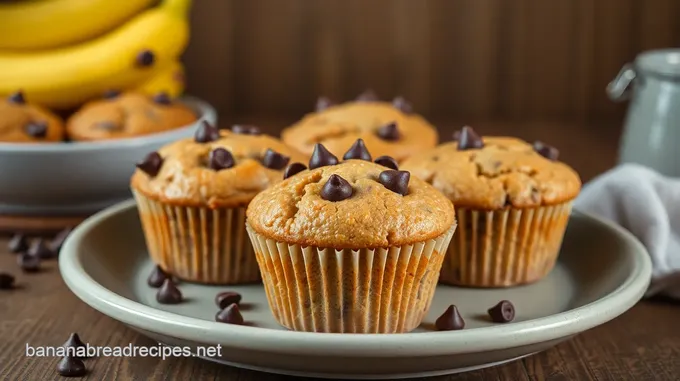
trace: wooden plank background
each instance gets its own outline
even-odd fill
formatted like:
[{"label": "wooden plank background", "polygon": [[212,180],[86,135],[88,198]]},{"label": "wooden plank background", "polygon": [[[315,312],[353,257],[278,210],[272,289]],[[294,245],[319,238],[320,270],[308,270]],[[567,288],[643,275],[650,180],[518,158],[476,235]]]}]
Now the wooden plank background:
[{"label": "wooden plank background", "polygon": [[196,0],[192,15],[192,42],[185,55],[189,81],[188,91],[213,103],[223,115],[271,115],[296,117],[312,108],[317,95],[324,94],[340,100],[351,98],[369,86],[385,97],[403,93],[424,115],[460,118],[507,120],[618,121],[622,116],[626,105],[614,104],[607,99],[604,89],[622,65],[644,50],[680,46],[680,0],[246,0]]}]

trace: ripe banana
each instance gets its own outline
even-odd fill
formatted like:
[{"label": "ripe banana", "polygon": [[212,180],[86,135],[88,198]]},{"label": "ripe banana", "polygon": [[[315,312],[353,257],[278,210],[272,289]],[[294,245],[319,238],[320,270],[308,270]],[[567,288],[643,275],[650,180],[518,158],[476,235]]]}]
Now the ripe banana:
[{"label": "ripe banana", "polygon": [[0,3],[0,50],[32,50],[56,48],[88,40],[114,29],[132,17],[153,4],[155,0],[37,0],[12,3]]},{"label": "ripe banana", "polygon": [[153,95],[164,92],[174,98],[182,94],[185,88],[184,73],[183,65],[179,61],[175,61],[157,71],[153,76],[139,86],[132,89],[134,90],[151,95]]},{"label": "ripe banana", "polygon": [[[88,100],[99,96],[108,89],[125,89],[141,83],[153,75],[153,67],[161,67],[177,58],[183,51],[188,40],[189,31],[186,14],[191,0],[165,0],[158,7],[145,11],[126,24],[110,33],[91,41],[75,46],[43,52],[27,53],[8,53],[0,54],[0,96],[12,93],[19,89],[23,90],[29,101],[39,103],[46,107],[60,110],[74,108]],[[140,52],[147,50],[153,51],[153,63],[152,67],[138,65],[136,60]]]}]

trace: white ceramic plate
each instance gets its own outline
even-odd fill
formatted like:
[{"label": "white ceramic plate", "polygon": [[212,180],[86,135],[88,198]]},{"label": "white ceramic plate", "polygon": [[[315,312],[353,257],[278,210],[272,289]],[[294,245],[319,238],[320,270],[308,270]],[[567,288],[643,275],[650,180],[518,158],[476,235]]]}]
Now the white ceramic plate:
[{"label": "white ceramic plate", "polygon": [[[277,325],[268,309],[263,288],[259,285],[219,287],[183,283],[179,286],[186,300],[180,305],[159,305],[155,300],[155,290],[146,285],[146,279],[153,265],[148,258],[134,201],[127,201],[99,213],[79,226],[66,242],[60,257],[60,269],[66,283],[77,296],[94,308],[160,342],[171,345],[222,345],[222,356],[212,360],[235,366],[283,374],[332,378],[358,378],[389,379],[430,376],[459,372],[495,365],[544,350],[574,335],[613,319],[631,307],[641,298],[650,280],[651,264],[643,246],[623,229],[578,212],[572,215],[558,264],[549,276],[536,284],[508,289],[469,289],[439,286],[430,312],[421,327],[412,333],[375,335],[307,333],[287,331]],[[213,302],[216,292],[229,289],[243,294],[242,312],[250,326],[237,326],[213,322],[217,308]],[[458,306],[466,322],[466,329],[459,331],[437,332],[432,330],[434,320],[452,303]],[[517,316],[513,323],[497,324],[489,322],[485,311],[504,298],[516,304]]]}]

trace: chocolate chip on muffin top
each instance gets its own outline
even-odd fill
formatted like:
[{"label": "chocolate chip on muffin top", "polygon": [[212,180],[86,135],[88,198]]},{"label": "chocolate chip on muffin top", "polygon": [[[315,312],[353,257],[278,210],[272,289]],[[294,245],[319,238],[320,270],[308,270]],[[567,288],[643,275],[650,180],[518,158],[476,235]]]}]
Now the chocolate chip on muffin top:
[{"label": "chocolate chip on muffin top", "polygon": [[49,111],[39,106],[27,102],[25,95],[21,91],[17,91],[6,98],[0,98],[0,141],[4,142],[21,143],[35,143],[58,142],[63,140],[64,136],[64,127],[61,119]]}]

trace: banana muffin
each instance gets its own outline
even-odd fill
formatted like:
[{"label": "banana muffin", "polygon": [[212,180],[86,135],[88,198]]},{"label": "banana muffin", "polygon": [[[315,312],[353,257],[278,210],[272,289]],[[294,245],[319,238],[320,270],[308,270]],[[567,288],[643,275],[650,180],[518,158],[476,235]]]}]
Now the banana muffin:
[{"label": "banana muffin", "polygon": [[505,287],[534,282],[546,276],[553,268],[561,245],[573,201],[581,190],[581,181],[577,173],[567,165],[558,161],[558,150],[541,142],[532,144],[510,137],[480,137],[469,127],[464,127],[457,136],[457,141],[444,144],[428,152],[417,155],[404,162],[401,167],[436,187],[455,204],[459,228],[448,251],[442,270],[440,281],[445,284],[479,287]]},{"label": "banana muffin", "polygon": [[306,115],[300,121],[282,131],[282,140],[304,154],[311,155],[316,143],[322,143],[333,155],[340,156],[359,138],[363,140],[370,151],[376,156],[391,156],[399,162],[416,153],[432,148],[437,144],[438,138],[436,129],[422,117],[414,113],[409,103],[402,97],[395,98],[391,103],[379,101],[371,91],[359,96],[356,101],[335,105],[326,98],[319,98],[316,112]]},{"label": "banana muffin", "polygon": [[365,145],[360,139],[344,156],[343,163],[318,143],[308,165],[292,163],[287,171],[288,178],[256,196],[247,209],[247,227],[262,275],[270,308],[278,322],[287,328],[298,331],[348,333],[397,333],[411,331],[419,325],[429,309],[446,249],[456,226],[453,204],[432,186],[406,172],[372,162]]},{"label": "banana muffin", "polygon": [[289,161],[301,160],[303,156],[273,137],[258,134],[257,127],[236,126],[230,130],[221,130],[203,121],[194,137],[177,141],[151,153],[139,164],[131,180],[131,187],[137,203],[150,256],[164,271],[181,279],[205,284],[231,284],[255,282],[260,279],[257,263],[245,231],[245,208],[255,195],[275,183],[283,180],[284,170]]},{"label": "banana muffin", "polygon": [[19,91],[5,98],[0,98],[0,141],[4,142],[19,143],[44,143],[61,142],[64,138],[64,125],[62,121],[58,116],[43,108],[33,104],[27,103],[23,93]]},{"label": "banana muffin", "polygon": [[93,101],[86,104],[71,116],[67,121],[66,130],[70,139],[76,141],[93,141],[135,137],[162,132],[186,126],[196,121],[197,117],[191,109],[183,104],[172,99],[166,93],[160,93],[153,96],[148,96],[140,93],[130,92],[121,94],[116,91],[110,91],[105,94],[103,99]]}]

